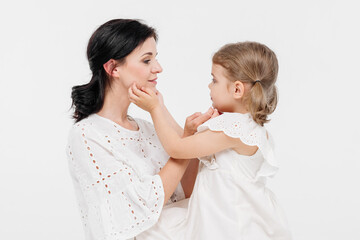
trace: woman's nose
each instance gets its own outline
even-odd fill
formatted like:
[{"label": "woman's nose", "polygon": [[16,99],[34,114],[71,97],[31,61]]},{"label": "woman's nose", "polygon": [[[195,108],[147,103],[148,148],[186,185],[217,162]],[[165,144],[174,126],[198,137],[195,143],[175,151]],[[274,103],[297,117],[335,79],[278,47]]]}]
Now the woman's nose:
[{"label": "woman's nose", "polygon": [[161,66],[157,60],[153,68],[153,72],[157,73],[161,73],[163,70]]}]

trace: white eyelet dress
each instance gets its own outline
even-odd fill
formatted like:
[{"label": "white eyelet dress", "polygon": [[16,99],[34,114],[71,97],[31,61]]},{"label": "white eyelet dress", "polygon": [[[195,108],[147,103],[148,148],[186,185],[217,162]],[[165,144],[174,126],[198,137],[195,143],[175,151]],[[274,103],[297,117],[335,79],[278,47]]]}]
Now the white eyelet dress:
[{"label": "white eyelet dress", "polygon": [[[163,207],[164,195],[163,185],[161,179],[157,174],[166,163],[169,157],[162,147],[158,139],[152,124],[144,120],[134,119],[139,127],[139,131],[132,131],[124,128],[112,121],[93,113],[87,118],[75,124],[69,132],[68,145],[66,150],[68,158],[70,173],[73,181],[85,232],[85,240],[109,240],[132,239],[152,226],[157,222]],[[185,198],[180,183],[168,203],[178,201]]]},{"label": "white eyelet dress", "polygon": [[158,223],[142,235],[138,240],[146,239],[207,240],[229,239],[244,240],[289,240],[291,237],[284,214],[275,196],[266,186],[266,179],[276,173],[279,166],[274,157],[272,140],[265,128],[257,124],[252,118],[250,114],[230,113],[225,113],[218,117],[211,119],[198,127],[198,133],[206,130],[221,131],[233,138],[239,138],[245,144],[259,147],[258,151],[252,156],[240,155],[231,148],[200,159],[200,166],[192,196],[188,199],[166,206],[164,208]]}]

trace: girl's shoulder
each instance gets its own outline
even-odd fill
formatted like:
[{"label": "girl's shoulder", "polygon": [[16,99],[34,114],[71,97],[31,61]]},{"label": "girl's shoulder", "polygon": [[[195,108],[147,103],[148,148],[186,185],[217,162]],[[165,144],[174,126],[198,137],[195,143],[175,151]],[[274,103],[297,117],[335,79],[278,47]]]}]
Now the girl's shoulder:
[{"label": "girl's shoulder", "polygon": [[209,120],[203,124],[198,127],[198,132],[200,132],[208,129],[214,131],[223,131],[227,135],[234,138],[240,138],[246,140],[244,143],[250,145],[255,145],[250,143],[256,139],[251,139],[252,136],[262,137],[264,133],[266,136],[266,129],[262,126],[258,125],[252,118],[252,116],[248,113],[243,114],[241,113],[223,113],[223,114],[215,118]]},{"label": "girl's shoulder", "polygon": [[264,159],[264,161],[260,169],[257,174],[257,177],[264,176],[273,176],[277,172],[278,168],[278,163],[274,156],[274,147],[273,140],[271,136],[267,131],[265,127],[261,126],[254,121],[251,114],[232,113],[225,113],[217,117],[209,120],[203,124],[198,127],[198,133],[206,130],[217,131],[221,131],[228,136],[234,138],[238,138],[245,144],[251,146],[258,146],[259,149]]}]

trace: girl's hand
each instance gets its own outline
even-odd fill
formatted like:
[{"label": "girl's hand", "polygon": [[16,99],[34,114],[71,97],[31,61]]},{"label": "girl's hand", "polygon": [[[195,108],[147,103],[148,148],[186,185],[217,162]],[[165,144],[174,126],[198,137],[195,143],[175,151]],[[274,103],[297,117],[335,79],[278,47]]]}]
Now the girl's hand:
[{"label": "girl's hand", "polygon": [[209,110],[203,114],[199,112],[197,112],[188,117],[187,117],[184,129],[184,133],[183,137],[191,136],[192,135],[197,131],[197,127],[199,126],[208,120],[215,117],[219,116],[219,114],[217,110],[212,108],[209,108]]},{"label": "girl's hand", "polygon": [[160,99],[158,98],[162,98],[161,94],[158,94],[149,88],[141,87],[141,89],[137,88],[136,84],[135,83],[128,89],[129,97],[130,101],[135,104],[139,107],[146,111],[151,112],[158,107],[160,107]]},{"label": "girl's hand", "polygon": [[164,102],[162,94],[158,91],[156,93],[158,97],[160,105],[163,106],[164,106]]}]

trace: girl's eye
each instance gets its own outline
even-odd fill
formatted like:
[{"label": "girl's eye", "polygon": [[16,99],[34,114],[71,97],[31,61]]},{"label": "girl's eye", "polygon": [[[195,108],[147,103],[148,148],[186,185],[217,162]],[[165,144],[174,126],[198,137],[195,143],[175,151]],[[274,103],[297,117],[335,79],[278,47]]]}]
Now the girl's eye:
[{"label": "girl's eye", "polygon": [[216,80],[214,79],[211,80],[213,81],[211,82],[216,83]]}]

